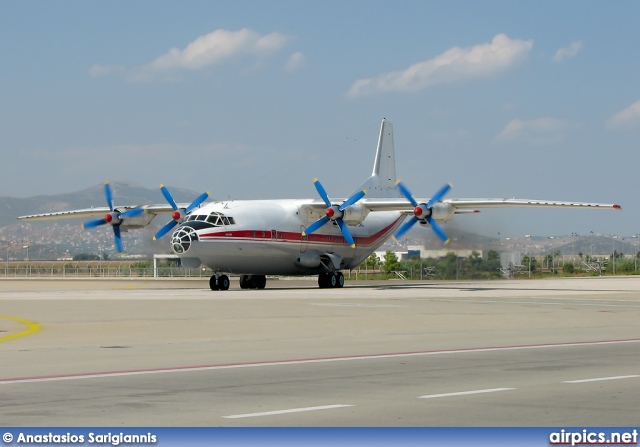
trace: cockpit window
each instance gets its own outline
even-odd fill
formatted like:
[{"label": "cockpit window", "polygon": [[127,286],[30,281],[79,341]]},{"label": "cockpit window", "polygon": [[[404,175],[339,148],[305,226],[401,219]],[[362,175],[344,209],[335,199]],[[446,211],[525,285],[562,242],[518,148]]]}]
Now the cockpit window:
[{"label": "cockpit window", "polygon": [[191,215],[187,216],[186,221],[195,221],[193,220],[201,221],[205,221],[217,227],[220,226],[234,225],[235,221],[233,217],[229,217],[217,212],[213,212],[208,215]]}]

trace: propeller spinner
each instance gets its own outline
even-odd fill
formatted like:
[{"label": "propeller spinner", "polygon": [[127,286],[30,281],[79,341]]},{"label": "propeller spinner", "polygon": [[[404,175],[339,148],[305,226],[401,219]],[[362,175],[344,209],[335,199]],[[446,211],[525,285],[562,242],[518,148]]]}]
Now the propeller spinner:
[{"label": "propeller spinner", "polygon": [[171,230],[175,226],[184,221],[186,215],[203,203],[208,197],[210,193],[206,192],[197,197],[187,208],[179,208],[168,189],[164,185],[160,185],[161,192],[165,198],[174,210],[172,214],[172,220],[163,226],[152,239],[155,240],[163,236]]},{"label": "propeller spinner", "polygon": [[106,197],[110,212],[105,215],[104,218],[90,221],[83,224],[84,229],[100,226],[105,224],[109,224],[112,226],[114,234],[116,248],[119,253],[123,252],[123,247],[121,237],[120,225],[124,219],[134,217],[145,212],[143,208],[133,208],[121,213],[115,209],[113,202],[113,194],[109,182],[105,182],[104,188]]},{"label": "propeller spinner", "polygon": [[394,236],[397,239],[407,232],[414,224],[420,221],[426,221],[437,235],[447,244],[451,241],[436,220],[431,218],[432,208],[435,203],[441,200],[444,195],[451,189],[452,185],[449,183],[440,188],[432,198],[426,203],[422,204],[418,204],[411,193],[405,185],[398,180],[397,186],[400,191],[411,203],[414,207],[413,216],[398,230]]},{"label": "propeller spinner", "polygon": [[367,190],[363,190],[355,193],[340,205],[332,205],[325,190],[318,179],[314,178],[314,186],[327,207],[325,212],[325,216],[310,225],[301,235],[304,236],[314,232],[330,221],[335,221],[338,225],[346,241],[350,244],[352,248],[355,248],[355,242],[347,226],[342,219],[344,210],[358,201],[367,193]]}]

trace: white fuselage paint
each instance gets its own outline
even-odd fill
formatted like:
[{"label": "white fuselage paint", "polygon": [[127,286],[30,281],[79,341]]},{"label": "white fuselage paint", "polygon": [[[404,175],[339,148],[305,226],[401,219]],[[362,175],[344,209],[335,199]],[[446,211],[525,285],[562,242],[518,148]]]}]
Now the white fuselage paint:
[{"label": "white fuselage paint", "polygon": [[353,249],[344,239],[338,226],[330,222],[314,233],[303,237],[301,232],[323,215],[311,211],[308,206],[313,200],[293,200],[231,201],[210,203],[192,212],[191,216],[209,215],[216,212],[233,219],[233,224],[221,226],[209,226],[205,223],[184,222],[173,231],[174,236],[184,227],[193,226],[198,237],[183,253],[174,252],[188,264],[200,263],[215,271],[240,274],[281,275],[295,275],[316,274],[325,270],[322,266],[312,267],[299,265],[296,261],[302,255],[310,256],[332,254],[342,259],[339,269],[355,268],[389,238],[404,220],[405,215],[395,211],[370,213],[361,223],[348,226],[357,246]]}]

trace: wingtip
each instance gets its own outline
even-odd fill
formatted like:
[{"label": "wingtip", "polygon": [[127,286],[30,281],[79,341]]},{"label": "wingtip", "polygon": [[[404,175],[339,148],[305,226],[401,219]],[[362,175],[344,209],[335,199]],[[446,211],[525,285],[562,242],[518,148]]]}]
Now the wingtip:
[{"label": "wingtip", "polygon": [[615,209],[620,210],[622,209],[620,205],[616,204],[614,204],[613,207]]}]

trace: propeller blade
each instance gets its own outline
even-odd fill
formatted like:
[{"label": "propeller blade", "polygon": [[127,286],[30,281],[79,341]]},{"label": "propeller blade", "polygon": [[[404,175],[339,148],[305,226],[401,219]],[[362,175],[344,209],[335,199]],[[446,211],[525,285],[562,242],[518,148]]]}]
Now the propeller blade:
[{"label": "propeller blade", "polygon": [[436,193],[429,201],[426,205],[427,208],[431,208],[433,204],[437,202],[451,189],[452,185],[448,183],[445,185],[439,190]]},{"label": "propeller blade", "polygon": [[411,216],[408,221],[404,223],[402,227],[398,230],[394,236],[397,240],[399,238],[407,232],[414,224],[418,222],[418,219],[413,216]]},{"label": "propeller blade", "polygon": [[167,201],[172,207],[175,210],[173,211],[178,210],[177,204],[176,203],[169,191],[162,183],[160,186],[161,191],[163,195]]},{"label": "propeller blade", "polygon": [[105,182],[104,186],[105,192],[105,194],[110,211],[114,212],[113,197],[111,188],[109,182]]},{"label": "propeller blade", "polygon": [[398,181],[396,184],[401,193],[409,200],[414,207],[418,207],[418,204],[413,197],[411,193],[408,189],[402,182]]},{"label": "propeller blade", "polygon": [[332,205],[325,190],[320,182],[316,177],[314,180],[314,185],[317,191],[323,200],[327,207],[331,207]]},{"label": "propeller blade", "polygon": [[131,218],[139,215],[145,212],[144,208],[133,208],[131,209],[126,211],[120,214],[120,219],[129,218]]},{"label": "propeller blade", "polygon": [[349,244],[352,248],[355,248],[355,242],[349,230],[348,229],[346,224],[344,224],[343,220],[339,218],[337,222],[343,235],[345,239]]},{"label": "propeller blade", "polygon": [[316,231],[325,224],[330,221],[329,217],[325,216],[310,225],[306,230],[302,232],[302,236],[308,235],[311,234]]},{"label": "propeller blade", "polygon": [[185,213],[187,214],[197,207],[207,199],[209,195],[209,192],[205,192],[198,197],[185,209]]},{"label": "propeller blade", "polygon": [[364,190],[357,192],[350,197],[339,207],[339,211],[343,211],[345,209],[349,206],[352,205],[358,201],[363,197],[365,196],[368,191],[367,190]]},{"label": "propeller blade", "polygon": [[118,253],[120,253],[123,251],[123,247],[119,225],[113,225],[114,236],[115,238],[115,242]]},{"label": "propeller blade", "polygon": [[83,224],[83,227],[84,229],[91,228],[106,224],[108,222],[104,219],[98,219],[96,220],[90,221]]},{"label": "propeller blade", "polygon": [[170,231],[174,226],[178,224],[178,222],[174,220],[172,220],[163,226],[156,234],[153,238],[153,240],[156,240],[160,238]]},{"label": "propeller blade", "polygon": [[437,222],[435,219],[431,219],[431,217],[427,217],[427,221],[430,225],[435,233],[442,239],[445,244],[449,244],[450,240],[442,228]]}]

